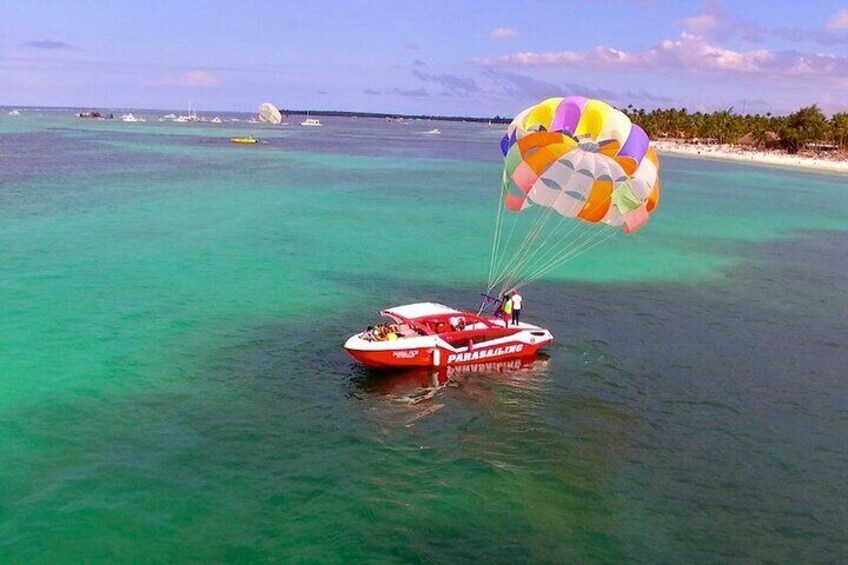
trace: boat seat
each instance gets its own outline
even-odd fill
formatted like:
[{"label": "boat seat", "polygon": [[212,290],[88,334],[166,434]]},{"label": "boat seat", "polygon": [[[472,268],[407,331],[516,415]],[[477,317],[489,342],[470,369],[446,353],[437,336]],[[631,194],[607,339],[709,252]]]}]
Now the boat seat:
[{"label": "boat seat", "polygon": [[397,335],[402,338],[405,337],[411,337],[416,336],[419,334],[407,324],[397,324],[395,326]]}]

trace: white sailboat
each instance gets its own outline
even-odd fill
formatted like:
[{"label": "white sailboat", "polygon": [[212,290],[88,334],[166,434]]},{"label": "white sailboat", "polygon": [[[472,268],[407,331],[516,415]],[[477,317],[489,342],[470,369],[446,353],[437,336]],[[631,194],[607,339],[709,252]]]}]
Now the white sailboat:
[{"label": "white sailboat", "polygon": [[307,113],[306,119],[300,123],[301,126],[314,127],[321,127],[323,124],[317,119],[309,117],[309,113]]},{"label": "white sailboat", "polygon": [[198,118],[195,112],[192,111],[192,107],[191,102],[189,102],[188,113],[187,115],[183,115],[176,117],[173,121],[177,123],[189,123],[198,121]]}]

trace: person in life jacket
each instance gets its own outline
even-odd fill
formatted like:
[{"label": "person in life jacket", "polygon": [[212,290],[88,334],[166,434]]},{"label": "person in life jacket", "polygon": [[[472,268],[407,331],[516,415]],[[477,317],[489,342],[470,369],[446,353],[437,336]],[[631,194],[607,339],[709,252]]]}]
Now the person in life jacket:
[{"label": "person in life jacket", "polygon": [[511,296],[510,303],[511,301],[512,317],[512,323],[516,325],[520,324],[520,317],[523,299],[520,294],[516,291],[514,291]]},{"label": "person in life jacket", "polygon": [[503,310],[505,325],[509,327],[510,320],[513,310],[512,295],[506,294],[503,299]]},{"label": "person in life jacket", "polygon": [[382,341],[385,337],[384,333],[384,329],[381,324],[377,324],[377,325],[370,329],[371,337],[375,341]]}]

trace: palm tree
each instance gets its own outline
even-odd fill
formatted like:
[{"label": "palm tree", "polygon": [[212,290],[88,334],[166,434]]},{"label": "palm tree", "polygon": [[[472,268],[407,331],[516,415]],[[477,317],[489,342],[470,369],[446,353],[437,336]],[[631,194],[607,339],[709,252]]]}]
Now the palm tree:
[{"label": "palm tree", "polygon": [[840,149],[844,149],[846,141],[848,141],[848,112],[834,114],[831,118],[830,123],[834,140]]}]

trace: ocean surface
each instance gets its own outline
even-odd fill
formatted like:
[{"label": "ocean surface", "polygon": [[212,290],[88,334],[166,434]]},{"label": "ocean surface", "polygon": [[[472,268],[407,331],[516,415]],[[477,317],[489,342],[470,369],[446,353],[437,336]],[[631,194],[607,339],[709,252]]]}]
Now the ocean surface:
[{"label": "ocean surface", "polygon": [[[489,365],[443,374],[384,375],[356,366],[340,347],[347,336],[373,322],[382,307],[426,300],[475,309],[486,279],[500,173],[499,128],[470,123],[394,122],[323,118],[324,128],[229,123],[224,125],[159,123],[151,111],[145,124],[77,119],[70,110],[30,110],[0,118],[0,563],[139,562],[513,563],[518,562],[839,562],[848,550],[848,178],[677,158],[663,158],[664,199],[650,222],[634,235],[614,239],[525,289],[524,318],[551,329],[558,341],[533,365]],[[250,132],[266,143],[235,147],[226,138]]]}]

